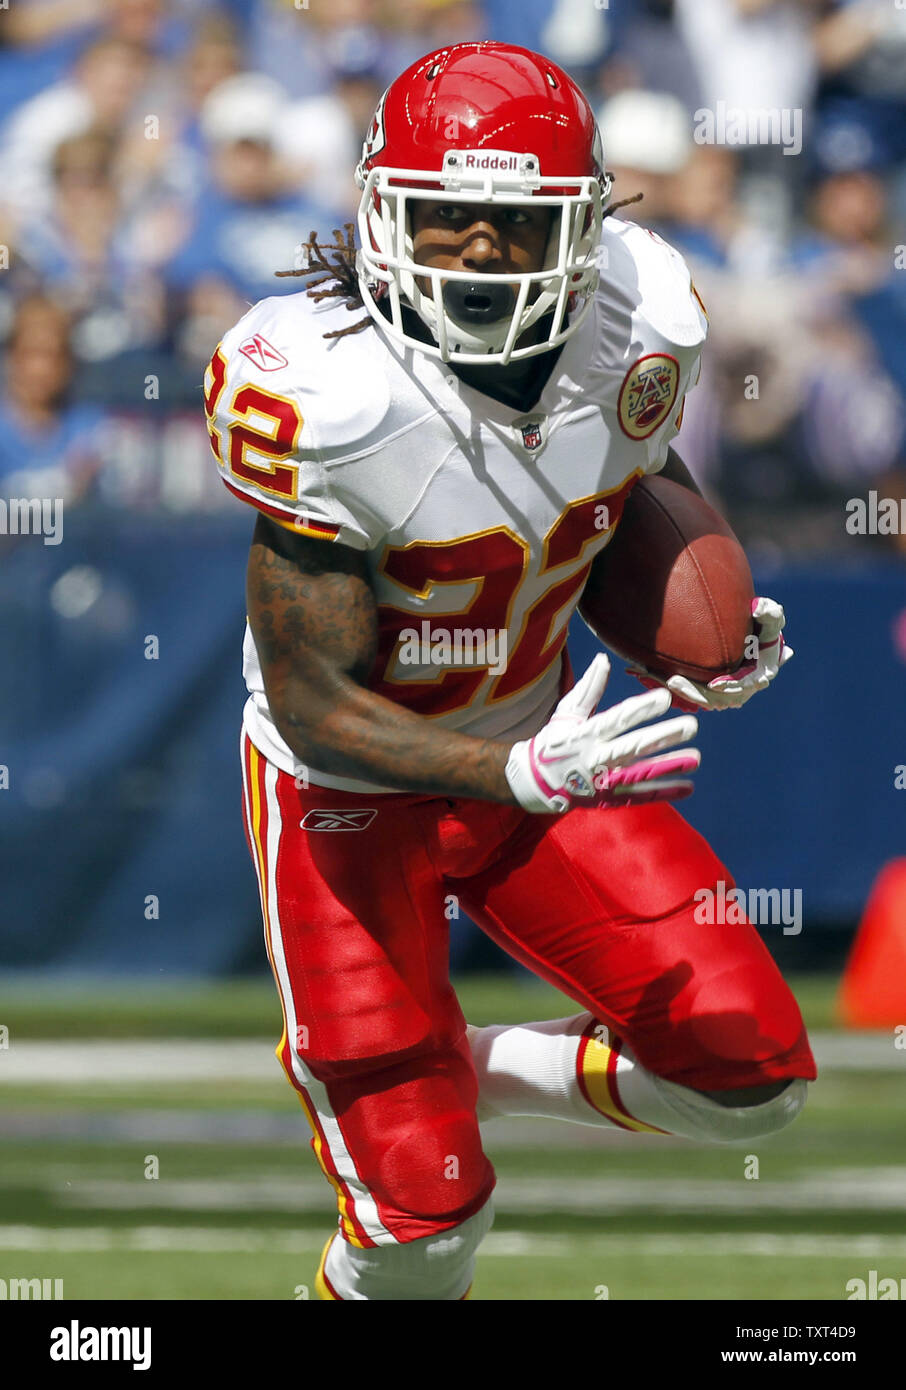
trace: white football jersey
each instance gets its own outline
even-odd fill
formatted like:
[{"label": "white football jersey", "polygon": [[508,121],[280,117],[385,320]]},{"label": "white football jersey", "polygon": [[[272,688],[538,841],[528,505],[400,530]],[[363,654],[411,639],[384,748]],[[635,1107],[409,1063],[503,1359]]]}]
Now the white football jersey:
[{"label": "white football jersey", "polygon": [[[610,540],[629,491],[640,476],[661,470],[680,421],[685,393],[696,382],[707,321],[683,257],[645,228],[608,217],[599,253],[602,274],[592,311],[565,346],[533,410],[524,414],[463,383],[440,360],[398,344],[377,325],[341,339],[323,336],[356,321],[340,300],[313,301],[305,292],[258,302],[222,340],[206,376],[205,394],[212,444],[225,485],[239,498],[300,533],[364,551],[378,606],[379,649],[368,687],[451,730],[514,742],[542,728],[559,695],[567,628],[594,559]],[[245,725],[250,739],[267,758],[294,776],[303,770],[271,720],[255,643],[247,626],[244,649]],[[304,768],[313,784],[373,794],[391,789]]]}]

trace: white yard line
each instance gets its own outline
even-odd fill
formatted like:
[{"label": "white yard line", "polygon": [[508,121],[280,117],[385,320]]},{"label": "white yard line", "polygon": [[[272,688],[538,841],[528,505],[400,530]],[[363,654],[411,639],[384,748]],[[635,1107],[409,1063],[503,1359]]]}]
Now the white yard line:
[{"label": "white yard line", "polygon": [[[161,1040],[125,1039],[118,1041],[88,1039],[34,1040],[17,1041],[12,1035],[7,1049],[0,1049],[0,1086],[47,1084],[69,1085],[84,1084],[113,1087],[117,1085],[191,1083],[218,1080],[224,1082],[283,1082],[282,1074],[274,1054],[274,1041],[263,1038],[211,1040],[169,1038]],[[896,1048],[893,1032],[880,1033],[817,1032],[810,1036],[819,1069],[835,1072],[861,1070],[898,1071],[906,1077],[906,1049]]]},{"label": "white yard line", "polygon": [[[906,1258],[906,1236],[823,1235],[809,1236],[775,1232],[752,1234],[719,1233],[682,1236],[582,1234],[566,1236],[514,1231],[489,1234],[481,1246],[481,1256],[504,1257],[539,1255],[573,1257],[581,1253],[598,1254],[603,1258],[632,1256],[693,1258],[738,1257],[842,1258],[866,1260]],[[40,1225],[0,1226],[0,1252],[37,1251],[79,1254],[106,1253],[111,1251],[291,1255],[318,1256],[323,1245],[324,1234],[257,1229],[154,1226],[51,1229]]]},{"label": "white yard line", "polygon": [[[649,1177],[570,1177],[568,1181],[510,1176],[499,1179],[495,1200],[498,1211],[510,1213],[564,1212],[587,1213],[620,1213],[644,1211],[703,1213],[718,1211],[734,1213],[818,1209],[825,1213],[856,1210],[900,1212],[906,1210],[906,1167],[840,1168],[783,1180],[744,1180],[741,1162],[739,1179],[732,1180]],[[57,1179],[45,1187],[61,1207],[101,1210],[246,1211],[329,1212],[334,1196],[326,1183],[318,1177],[253,1174],[243,1178],[143,1179]]]},{"label": "white yard line", "polygon": [[163,1040],[125,1039],[118,1041],[83,1039],[54,1041],[29,1039],[18,1043],[11,1037],[7,1051],[0,1051],[0,1085],[89,1084],[104,1086],[184,1082],[193,1084],[211,1080],[251,1082],[281,1081],[282,1074],[274,1054],[274,1043],[265,1039],[211,1041],[171,1038]]}]

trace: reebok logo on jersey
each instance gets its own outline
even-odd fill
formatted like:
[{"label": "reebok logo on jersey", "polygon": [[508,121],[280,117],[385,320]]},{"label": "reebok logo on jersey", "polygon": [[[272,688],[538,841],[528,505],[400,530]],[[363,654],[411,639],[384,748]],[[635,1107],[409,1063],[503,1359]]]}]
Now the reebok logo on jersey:
[{"label": "reebok logo on jersey", "polygon": [[300,824],[301,828],[311,831],[355,831],[365,829],[377,815],[377,809],[344,810],[316,809],[308,812]]},{"label": "reebok logo on jersey", "polygon": [[239,351],[263,371],[271,371],[279,369],[288,365],[288,359],[276,349],[261,334],[255,334],[240,345]]}]

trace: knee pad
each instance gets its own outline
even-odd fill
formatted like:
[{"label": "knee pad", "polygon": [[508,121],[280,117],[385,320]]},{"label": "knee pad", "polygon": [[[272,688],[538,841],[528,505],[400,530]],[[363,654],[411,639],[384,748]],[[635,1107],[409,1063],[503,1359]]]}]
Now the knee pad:
[{"label": "knee pad", "polygon": [[493,1223],[493,1205],[490,1199],[482,1208],[461,1224],[433,1235],[408,1242],[364,1248],[351,1245],[338,1233],[327,1246],[315,1286],[321,1298],[346,1300],[460,1300],[465,1298],[472,1283],[477,1249]]},{"label": "knee pad", "polygon": [[692,1139],[715,1143],[731,1143],[735,1141],[747,1141],[777,1132],[792,1122],[800,1113],[805,1103],[808,1083],[802,1078],[794,1078],[779,1095],[764,1103],[748,1107],[727,1107],[698,1092],[655,1075],[653,1079],[661,1097],[675,1119],[671,1132]]}]

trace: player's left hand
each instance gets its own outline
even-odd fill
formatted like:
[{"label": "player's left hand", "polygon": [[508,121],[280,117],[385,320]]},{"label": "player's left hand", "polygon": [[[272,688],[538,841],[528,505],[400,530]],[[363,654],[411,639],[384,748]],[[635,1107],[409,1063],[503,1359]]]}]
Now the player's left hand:
[{"label": "player's left hand", "polygon": [[673,695],[673,706],[687,712],[740,708],[755,694],[767,688],[779,671],[794,655],[793,649],[785,643],[782,633],[785,622],[784,610],[780,604],[768,597],[759,597],[752,600],[753,629],[757,642],[757,655],[746,661],[734,672],[717,677],[706,685],[695,682],[681,675],[676,675],[664,680],[642,668],[635,667],[627,668],[648,688],[663,684]]}]

